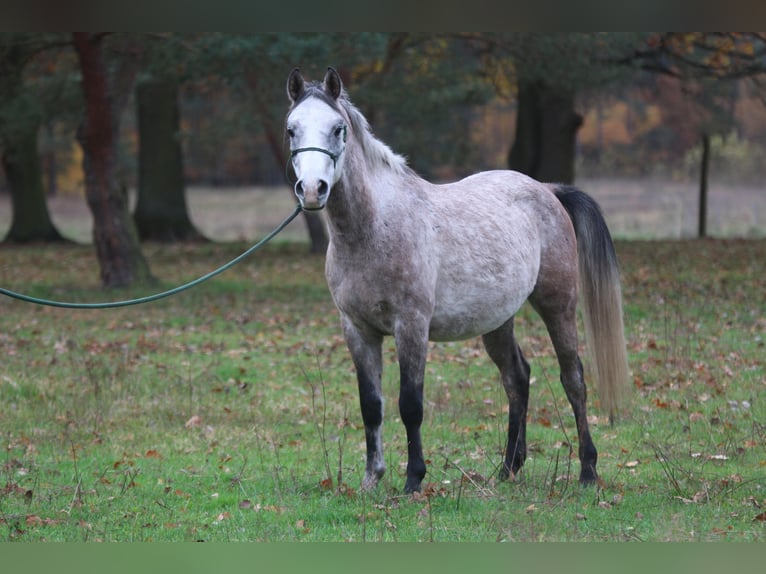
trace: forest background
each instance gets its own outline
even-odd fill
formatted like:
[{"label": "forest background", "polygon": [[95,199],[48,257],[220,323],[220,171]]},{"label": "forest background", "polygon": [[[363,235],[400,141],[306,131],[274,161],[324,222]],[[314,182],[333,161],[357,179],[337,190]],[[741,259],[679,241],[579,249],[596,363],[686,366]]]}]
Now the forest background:
[{"label": "forest background", "polygon": [[[618,237],[707,235],[709,218],[717,235],[763,235],[766,224],[766,197],[761,188],[766,157],[766,109],[761,79],[766,66],[766,41],[761,33],[646,33],[275,33],[271,34],[177,33],[5,33],[0,36],[0,143],[4,170],[0,180],[0,200],[10,207],[0,212],[0,230],[6,243],[66,240],[48,211],[52,198],[73,198],[80,208],[87,203],[93,220],[84,239],[95,244],[104,286],[117,287],[154,280],[139,247],[142,240],[172,241],[226,238],[191,216],[188,197],[195,191],[239,191],[225,200],[236,214],[266,197],[290,198],[282,120],[286,110],[284,83],[289,70],[299,65],[308,77],[321,78],[327,65],[334,65],[378,136],[407,158],[418,174],[435,181],[453,180],[479,170],[511,167],[541,180],[580,184],[597,197]],[[312,251],[323,252],[327,240],[318,215],[304,215]],[[266,231],[241,225],[236,233],[248,238]],[[710,181],[716,190],[708,207]],[[281,201],[265,204],[281,210]]]}]

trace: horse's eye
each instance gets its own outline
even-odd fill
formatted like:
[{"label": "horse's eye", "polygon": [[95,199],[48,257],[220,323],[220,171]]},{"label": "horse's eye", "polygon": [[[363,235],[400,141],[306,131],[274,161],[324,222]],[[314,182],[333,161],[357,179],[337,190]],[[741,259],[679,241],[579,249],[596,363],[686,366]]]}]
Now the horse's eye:
[{"label": "horse's eye", "polygon": [[291,128],[287,128],[286,132],[289,138],[293,138],[295,134],[295,131]]},{"label": "horse's eye", "polygon": [[345,140],[345,125],[341,125],[335,128],[334,134],[336,138],[340,138],[343,134],[344,138],[344,142]]}]

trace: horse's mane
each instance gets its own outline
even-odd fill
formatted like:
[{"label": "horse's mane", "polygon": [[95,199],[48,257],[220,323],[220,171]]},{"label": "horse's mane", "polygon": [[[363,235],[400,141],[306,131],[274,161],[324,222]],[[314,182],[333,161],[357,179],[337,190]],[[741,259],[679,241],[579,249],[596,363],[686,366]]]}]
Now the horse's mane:
[{"label": "horse's mane", "polygon": [[336,102],[348,118],[351,131],[357,138],[364,156],[367,161],[374,165],[386,166],[402,174],[411,173],[405,157],[392,151],[390,147],[375,137],[367,120],[361,112],[352,104],[344,90]]}]

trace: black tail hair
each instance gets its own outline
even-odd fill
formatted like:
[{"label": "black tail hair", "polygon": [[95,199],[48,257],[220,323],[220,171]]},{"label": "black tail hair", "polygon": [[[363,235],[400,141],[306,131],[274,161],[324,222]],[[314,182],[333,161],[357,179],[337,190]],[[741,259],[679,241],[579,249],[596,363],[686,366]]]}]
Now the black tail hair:
[{"label": "black tail hair", "polygon": [[577,239],[580,285],[583,307],[583,321],[585,328],[587,347],[590,357],[590,369],[598,390],[601,406],[613,418],[628,386],[628,370],[622,311],[622,300],[618,262],[612,238],[600,208],[596,201],[587,194],[573,186],[562,185],[553,187],[553,191],[569,215],[573,225]]}]

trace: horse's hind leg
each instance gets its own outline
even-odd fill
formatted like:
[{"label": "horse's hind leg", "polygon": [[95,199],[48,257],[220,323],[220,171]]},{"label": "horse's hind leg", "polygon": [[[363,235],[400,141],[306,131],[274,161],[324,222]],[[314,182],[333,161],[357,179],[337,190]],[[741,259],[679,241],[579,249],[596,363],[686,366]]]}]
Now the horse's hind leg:
[{"label": "horse's hind leg", "polygon": [[574,413],[579,442],[578,455],[581,465],[580,483],[591,484],[598,480],[596,469],[597,451],[591,437],[587,420],[586,403],[587,395],[582,366],[578,353],[576,318],[576,290],[568,295],[563,294],[543,296],[538,292],[531,297],[530,301],[545,323],[553,344],[561,370],[561,381]]},{"label": "horse's hind leg", "polygon": [[346,318],[343,322],[344,335],[354,363],[357,376],[361,413],[365,429],[366,449],[367,457],[365,474],[362,484],[362,490],[371,490],[376,486],[386,471],[383,453],[382,431],[383,411],[383,400],[381,391],[382,357],[381,353],[382,337],[378,336],[366,336],[353,326]]},{"label": "horse's hind leg", "polygon": [[530,368],[521,351],[514,337],[513,328],[513,317],[496,330],[484,335],[483,340],[487,352],[500,371],[502,383],[509,401],[509,412],[508,437],[503,465],[499,475],[500,479],[506,479],[517,474],[524,463],[526,456],[526,421],[529,390],[529,382]]}]

